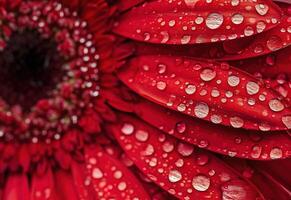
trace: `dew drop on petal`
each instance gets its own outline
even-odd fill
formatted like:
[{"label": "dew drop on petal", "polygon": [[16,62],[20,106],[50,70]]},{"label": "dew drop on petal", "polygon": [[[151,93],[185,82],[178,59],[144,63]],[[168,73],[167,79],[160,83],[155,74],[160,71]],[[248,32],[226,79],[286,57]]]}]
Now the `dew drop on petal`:
[{"label": "dew drop on petal", "polygon": [[195,176],[192,181],[192,185],[195,190],[200,191],[204,191],[208,190],[208,189],[210,185],[210,179],[206,176],[201,174],[196,176]]},{"label": "dew drop on petal", "polygon": [[117,190],[124,191],[126,189],[127,185],[125,182],[120,182],[117,187],[119,189]]},{"label": "dew drop on petal", "polygon": [[241,128],[244,124],[244,122],[241,118],[237,117],[231,117],[230,120],[231,127],[232,126],[235,128]]},{"label": "dew drop on petal", "polygon": [[224,19],[223,20],[223,15],[222,15],[218,13],[212,13],[208,15],[206,19],[206,26],[210,29],[216,29],[220,27],[223,23]]},{"label": "dew drop on petal", "polygon": [[244,19],[243,15],[242,15],[238,13],[234,14],[231,18],[232,23],[233,23],[237,25],[242,23]]},{"label": "dew drop on petal", "polygon": [[246,84],[247,93],[251,95],[253,95],[258,93],[260,88],[258,84],[254,82],[251,81]]},{"label": "dew drop on petal", "polygon": [[277,36],[271,36],[267,41],[267,45],[268,49],[272,51],[276,51],[282,48],[283,46],[283,42],[281,38]]},{"label": "dew drop on petal", "polygon": [[156,84],[157,89],[161,90],[165,90],[167,86],[165,82],[161,81],[157,82],[157,86]]},{"label": "dew drop on petal", "polygon": [[228,77],[228,84],[233,87],[234,87],[238,85],[239,85],[240,81],[240,78],[237,76],[232,75]]},{"label": "dew drop on petal", "polygon": [[96,179],[99,179],[103,177],[103,175],[102,171],[98,168],[94,168],[92,171],[92,177]]},{"label": "dew drop on petal", "polygon": [[169,173],[168,177],[170,182],[175,183],[181,180],[182,178],[182,174],[177,170],[171,170]]},{"label": "dew drop on petal", "polygon": [[181,155],[187,157],[185,156],[190,156],[193,152],[194,150],[194,146],[192,145],[183,143],[179,143],[177,149],[178,151]]},{"label": "dew drop on petal", "polygon": [[149,136],[149,133],[145,131],[141,130],[137,130],[139,131],[136,131],[135,136],[138,141],[143,142],[147,141]]},{"label": "dew drop on petal", "polygon": [[240,180],[232,180],[234,181],[229,181],[225,183],[221,186],[222,194],[222,200],[231,200],[235,199],[236,200],[255,199],[256,195],[247,183],[244,182]]},{"label": "dew drop on petal", "polygon": [[185,90],[186,94],[190,95],[195,93],[196,91],[196,86],[194,85],[190,85],[190,84],[186,86]]},{"label": "dew drop on petal", "polygon": [[210,117],[212,123],[219,124],[222,122],[222,117],[218,115],[212,115],[211,118]]},{"label": "dew drop on petal", "polygon": [[283,153],[281,149],[276,147],[277,148],[273,148],[270,152],[270,158],[273,159],[278,159],[282,158]]},{"label": "dew drop on petal", "polygon": [[124,124],[123,125],[123,126],[121,130],[122,133],[126,135],[131,135],[134,131],[134,126],[132,124],[126,123]]},{"label": "dew drop on petal", "polygon": [[198,103],[197,103],[194,110],[195,115],[199,118],[203,118],[207,117],[207,116],[209,113],[209,108],[207,104],[202,102]]},{"label": "dew drop on petal", "polygon": [[251,153],[251,157],[255,159],[258,159],[261,155],[262,151],[262,147],[260,146],[255,146],[257,145],[253,146]]},{"label": "dew drop on petal", "polygon": [[176,125],[176,129],[178,133],[184,133],[186,130],[186,124],[183,122],[178,122]]},{"label": "dew drop on petal", "polygon": [[216,72],[212,69],[207,69],[209,68],[205,69],[200,73],[200,78],[204,81],[209,81],[213,80],[216,76]]},{"label": "dew drop on petal", "polygon": [[270,8],[266,5],[264,4],[257,4],[255,7],[256,10],[258,14],[264,16],[262,15],[266,15],[269,9]]},{"label": "dew drop on petal", "polygon": [[273,99],[269,101],[269,106],[271,110],[275,112],[279,112],[283,110],[284,108],[284,104],[283,106],[282,102],[277,99]]},{"label": "dew drop on petal", "polygon": [[282,119],[282,121],[287,128],[290,129],[291,129],[291,116],[283,116]]},{"label": "dew drop on petal", "polygon": [[188,44],[190,42],[191,38],[192,37],[188,35],[184,35],[181,39],[181,44]]}]

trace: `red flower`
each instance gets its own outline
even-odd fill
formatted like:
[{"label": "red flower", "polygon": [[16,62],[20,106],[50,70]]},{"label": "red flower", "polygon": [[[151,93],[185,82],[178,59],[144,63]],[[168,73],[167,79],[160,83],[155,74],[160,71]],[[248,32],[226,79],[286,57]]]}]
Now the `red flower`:
[{"label": "red flower", "polygon": [[31,199],[176,199],[235,199],[239,200],[264,199],[290,199],[290,177],[286,171],[290,166],[291,145],[288,133],[291,127],[289,64],[290,56],[291,14],[289,4],[275,3],[268,0],[247,1],[231,0],[122,0],[118,1],[90,0],[0,0],[0,199],[6,200]]}]

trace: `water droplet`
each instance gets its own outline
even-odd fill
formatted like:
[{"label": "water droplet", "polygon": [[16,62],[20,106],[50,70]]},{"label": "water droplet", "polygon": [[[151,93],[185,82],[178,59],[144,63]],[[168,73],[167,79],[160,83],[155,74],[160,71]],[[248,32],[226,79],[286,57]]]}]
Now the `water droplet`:
[{"label": "water droplet", "polygon": [[167,86],[165,82],[161,81],[157,82],[157,86],[156,84],[157,89],[161,90],[165,90]]},{"label": "water droplet", "polygon": [[243,181],[239,180],[232,180],[234,181],[229,181],[223,184],[221,188],[222,192],[222,200],[233,200],[233,199],[237,200],[256,199],[256,193],[248,184]]},{"label": "water droplet", "polygon": [[262,4],[257,4],[255,7],[256,10],[258,14],[262,15],[262,16],[267,14],[267,13],[269,9],[270,8],[266,5]]},{"label": "water droplet", "polygon": [[282,119],[282,121],[287,128],[290,129],[291,129],[291,116],[283,116]]},{"label": "water droplet", "polygon": [[240,82],[240,78],[236,76],[232,75],[228,77],[227,81],[229,85],[233,87],[237,86]]},{"label": "water droplet", "polygon": [[165,64],[158,64],[157,68],[159,69],[157,69],[159,74],[162,74],[166,72],[166,68],[167,68]]},{"label": "water droplet", "polygon": [[247,93],[251,95],[253,95],[258,93],[260,88],[258,84],[254,82],[251,81],[246,84]]},{"label": "water droplet", "polygon": [[207,164],[209,159],[207,155],[203,154],[199,154],[201,155],[198,155],[197,160],[197,164],[202,166],[206,164]]},{"label": "water droplet", "polygon": [[262,147],[260,146],[253,146],[251,153],[251,157],[257,159],[259,158],[262,152]]},{"label": "water droplet", "polygon": [[178,133],[184,133],[186,129],[186,124],[183,122],[178,122],[176,125],[176,129]]},{"label": "water droplet", "polygon": [[117,187],[118,187],[118,190],[123,191],[126,189],[127,185],[125,182],[120,182]]},{"label": "water droplet", "polygon": [[191,38],[192,37],[188,35],[184,35],[181,39],[181,44],[188,44],[190,42]]},{"label": "water droplet", "polygon": [[217,124],[221,123],[222,121],[222,117],[218,115],[212,115],[211,118],[211,122]]},{"label": "water droplet", "polygon": [[244,31],[244,35],[246,36],[250,36],[254,34],[254,31],[252,27],[248,26],[247,26]]},{"label": "water droplet", "polygon": [[204,20],[203,17],[199,17],[201,16],[197,17],[195,20],[195,23],[199,25],[200,24],[202,24]]},{"label": "water droplet", "polygon": [[234,6],[238,6],[240,2],[239,0],[231,0],[231,5]]},{"label": "water droplet", "polygon": [[198,103],[197,103],[194,110],[195,115],[199,118],[203,118],[207,117],[207,116],[209,113],[209,108],[207,104],[202,102]]},{"label": "water droplet", "polygon": [[273,148],[270,152],[270,158],[273,159],[278,159],[282,158],[283,153],[281,149],[279,148]]},{"label": "water droplet", "polygon": [[114,178],[119,179],[121,178],[123,174],[122,173],[122,172],[118,170],[114,172]]},{"label": "water droplet", "polygon": [[148,132],[142,130],[138,130],[138,132],[137,130],[135,136],[138,141],[143,142],[147,141],[149,136]]},{"label": "water droplet", "polygon": [[185,4],[190,7],[194,7],[197,1],[198,0],[184,0]]},{"label": "water droplet", "polygon": [[241,118],[237,117],[231,117],[230,120],[231,127],[232,126],[235,128],[241,128],[244,124],[244,122]]},{"label": "water droplet", "polygon": [[204,69],[200,74],[200,78],[204,81],[209,81],[213,80],[216,76],[216,72],[212,69]]},{"label": "water droplet", "polygon": [[124,124],[123,125],[123,126],[121,130],[124,135],[131,135],[134,131],[134,126],[132,124],[126,123]]},{"label": "water droplet", "polygon": [[190,84],[186,86],[185,90],[186,94],[190,95],[195,93],[196,91],[196,86],[194,85],[190,85]]},{"label": "water droplet", "polygon": [[175,183],[181,180],[182,178],[182,174],[177,170],[172,170],[169,172],[169,176],[168,177],[170,182]]},{"label": "water droplet", "polygon": [[98,168],[94,168],[92,171],[92,177],[96,179],[99,179],[103,177],[103,175],[102,171]]},{"label": "water droplet", "polygon": [[267,41],[267,47],[272,51],[276,51],[282,48],[283,47],[283,43],[281,38],[277,36],[271,36]]},{"label": "water droplet", "polygon": [[208,190],[208,189],[210,185],[210,179],[204,175],[200,174],[202,175],[198,175],[193,178],[192,183],[193,188],[198,191],[204,191]]},{"label": "water droplet", "polygon": [[237,25],[242,23],[244,19],[243,15],[242,15],[238,13],[236,14],[235,14],[231,17],[231,21],[235,24],[237,24]]},{"label": "water droplet", "polygon": [[177,108],[178,111],[183,112],[186,110],[186,105],[184,104],[179,104]]},{"label": "water droplet", "polygon": [[149,156],[153,154],[154,153],[154,149],[153,145],[149,144],[148,144],[146,148],[142,153],[142,155]]},{"label": "water droplet", "polygon": [[206,26],[210,29],[216,29],[220,27],[223,23],[223,15],[222,15],[218,13],[212,13],[208,15],[206,19]]},{"label": "water droplet", "polygon": [[162,147],[165,152],[169,153],[173,151],[174,149],[174,144],[170,142],[165,142]]},{"label": "water droplet", "polygon": [[279,112],[283,110],[284,109],[284,105],[277,99],[273,99],[269,101],[269,106],[271,110],[275,112]]},{"label": "water droplet", "polygon": [[183,143],[179,143],[177,149],[178,151],[181,155],[187,157],[185,156],[190,156],[193,152],[194,150],[194,146],[192,145]]}]

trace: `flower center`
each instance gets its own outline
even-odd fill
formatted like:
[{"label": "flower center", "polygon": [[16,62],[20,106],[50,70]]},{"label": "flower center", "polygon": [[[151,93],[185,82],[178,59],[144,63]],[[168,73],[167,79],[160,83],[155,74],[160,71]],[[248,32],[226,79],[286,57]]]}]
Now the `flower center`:
[{"label": "flower center", "polygon": [[0,5],[1,9],[0,16],[1,21],[0,28],[0,143],[16,140],[26,141],[35,143],[41,141],[49,143],[53,140],[58,140],[66,132],[74,128],[81,129],[78,126],[78,121],[89,108],[91,108],[99,94],[97,61],[99,57],[94,46],[93,35],[89,33],[87,23],[79,19],[75,13],[64,7],[60,3],[49,1],[21,1],[13,5]]},{"label": "flower center", "polygon": [[21,32],[14,32],[11,36],[4,50],[0,56],[0,96],[9,106],[20,105],[25,111],[29,111],[31,107],[41,99],[50,96],[51,91],[55,88],[58,82],[60,82],[62,76],[64,75],[61,69],[61,64],[63,60],[57,52],[55,40],[42,38],[38,31],[26,30]]}]

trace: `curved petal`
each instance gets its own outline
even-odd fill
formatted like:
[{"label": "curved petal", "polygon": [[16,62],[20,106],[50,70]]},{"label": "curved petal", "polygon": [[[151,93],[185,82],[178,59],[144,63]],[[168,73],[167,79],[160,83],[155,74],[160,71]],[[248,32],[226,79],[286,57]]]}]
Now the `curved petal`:
[{"label": "curved petal", "polygon": [[244,160],[232,159],[223,159],[230,165],[245,177],[252,181],[262,192],[267,199],[279,199],[286,200],[290,199],[291,195],[290,181],[291,177],[287,171],[282,169],[290,169],[290,159],[268,162],[245,162]]},{"label": "curved petal", "polygon": [[78,195],[75,186],[73,181],[72,183],[72,178],[73,178],[69,171],[61,170],[56,170],[58,171],[54,172],[54,178],[55,188],[58,199],[62,200],[79,200],[79,196]]},{"label": "curved petal", "polygon": [[271,130],[285,130],[291,128],[291,112],[289,106],[286,102],[279,99],[280,96],[263,82],[259,81],[255,78],[226,64],[222,64],[202,61],[180,57],[158,56],[141,56],[132,59],[128,66],[124,67],[118,74],[121,80],[129,87],[142,96],[152,101],[164,106],[182,113],[216,123],[234,127],[266,131]]},{"label": "curved petal", "polygon": [[111,127],[118,141],[128,155],[140,170],[152,180],[170,193],[181,199],[220,199],[223,197],[230,197],[238,199],[247,199],[251,200],[261,197],[255,187],[240,177],[215,157],[202,150],[196,149],[191,145],[185,143],[181,143],[174,139],[132,117],[125,115],[120,115],[120,123]]},{"label": "curved petal", "polygon": [[130,11],[122,16],[117,25],[115,32],[119,34],[136,40],[154,43],[179,44],[189,44],[214,42],[246,37],[256,34],[274,27],[279,21],[281,17],[281,12],[277,6],[269,0],[247,1],[242,2],[236,1],[224,1],[223,3],[219,0],[206,1],[202,0],[169,1],[167,0],[154,0],[140,6]]},{"label": "curved petal", "polygon": [[239,157],[249,159],[267,160],[274,159],[283,159],[291,156],[291,142],[288,135],[286,133],[264,134],[258,134],[258,132],[254,132],[229,128],[209,123],[202,120],[190,118],[177,112],[172,111],[152,103],[141,99],[140,101],[132,105],[138,117],[144,120],[148,123],[164,132],[184,141],[215,152],[233,157]]},{"label": "curved petal", "polygon": [[49,167],[43,175],[41,175],[33,174],[32,179],[31,189],[30,193],[31,193],[30,199],[33,200],[45,200],[49,199],[51,200],[55,200],[57,199],[55,191],[55,186],[52,172],[50,168]]},{"label": "curved petal", "polygon": [[29,200],[29,194],[28,177],[25,176],[27,175],[21,174],[10,174],[6,183],[4,187],[3,193],[3,197],[0,192],[0,199],[7,200]]},{"label": "curved petal", "polygon": [[118,199],[140,199],[149,200],[150,198],[142,186],[130,171],[120,162],[112,157],[108,155],[104,152],[98,146],[93,148],[87,148],[85,151],[86,163],[86,167],[88,171],[92,184],[97,194],[97,197],[107,199],[111,198]]}]

